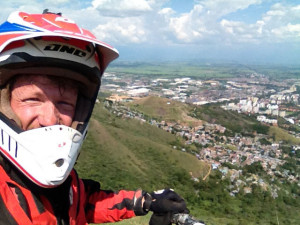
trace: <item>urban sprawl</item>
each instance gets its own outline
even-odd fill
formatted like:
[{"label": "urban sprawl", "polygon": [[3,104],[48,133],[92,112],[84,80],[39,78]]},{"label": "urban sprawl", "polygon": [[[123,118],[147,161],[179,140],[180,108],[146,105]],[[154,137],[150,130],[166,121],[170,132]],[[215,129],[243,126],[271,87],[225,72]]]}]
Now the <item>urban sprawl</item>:
[{"label": "urban sprawl", "polygon": [[[258,134],[254,136],[245,136],[238,134],[232,136],[225,136],[226,127],[216,124],[204,122],[193,127],[175,122],[159,121],[152,119],[146,119],[143,114],[128,107],[121,103],[151,95],[160,96],[168,99],[196,105],[202,105],[210,103],[220,103],[223,109],[254,115],[261,123],[274,126],[278,126],[278,118],[284,119],[287,124],[300,127],[300,96],[297,90],[300,86],[300,79],[280,81],[274,81],[261,74],[250,74],[236,78],[205,80],[186,77],[169,79],[163,78],[151,79],[145,76],[141,77],[114,73],[105,73],[103,81],[102,91],[113,93],[106,100],[105,107],[117,115],[124,118],[134,118],[153,125],[182,137],[186,140],[186,145],[195,144],[202,147],[199,152],[194,152],[196,157],[209,163],[212,170],[220,170],[224,177],[229,177],[231,181],[230,193],[233,197],[242,190],[245,193],[252,193],[251,185],[255,184],[260,185],[263,189],[271,191],[272,196],[276,199],[278,187],[269,183],[256,174],[242,178],[243,173],[242,169],[233,169],[221,165],[232,164],[239,168],[259,162],[266,173],[272,178],[276,178],[293,183],[297,183],[300,189],[300,175],[287,169],[280,170],[279,167],[285,163],[287,158],[294,154],[298,156],[300,151],[300,145],[291,145],[290,153],[283,152],[281,142],[264,143],[260,140],[266,140],[267,136],[263,134]],[[300,140],[300,132],[289,131],[289,134]],[[187,151],[183,146],[180,151]]]}]

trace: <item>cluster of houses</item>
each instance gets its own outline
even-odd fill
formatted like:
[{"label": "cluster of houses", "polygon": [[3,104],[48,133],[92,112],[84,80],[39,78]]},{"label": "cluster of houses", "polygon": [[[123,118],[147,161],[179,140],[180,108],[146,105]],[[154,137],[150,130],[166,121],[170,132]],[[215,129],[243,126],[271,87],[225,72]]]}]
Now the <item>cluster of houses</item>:
[{"label": "cluster of houses", "polygon": [[[281,117],[285,119],[292,124],[298,124],[300,127],[300,122],[299,118],[295,117],[288,117],[286,112],[299,112],[300,114],[300,109],[296,109],[292,107],[281,107],[281,104],[286,104],[291,103],[295,105],[300,104],[300,94],[294,94],[292,91],[295,90],[295,86],[292,86],[290,91],[283,91],[279,94],[272,95],[268,98],[248,97],[244,99],[240,99],[238,103],[231,102],[226,104],[222,106],[223,109],[228,110],[232,110],[237,111],[240,113],[258,114],[257,119],[258,121],[274,125],[277,125],[278,122],[277,117]],[[272,116],[270,117],[267,116]]]},{"label": "cluster of houses", "polygon": [[[299,116],[290,116],[299,113],[300,97],[294,84],[300,80],[276,82],[261,74],[253,74],[236,78],[207,80],[195,79],[187,77],[175,78],[160,78],[154,79],[150,76],[139,77],[128,75],[112,73],[104,73],[102,91],[113,93],[105,103],[105,107],[119,117],[136,119],[140,121],[149,123],[175,135],[184,137],[186,145],[195,144],[200,151],[194,153],[198,159],[210,163],[212,169],[219,170],[226,177],[231,179],[230,194],[234,196],[242,190],[245,193],[251,193],[251,185],[256,184],[271,191],[273,197],[277,198],[277,187],[269,184],[257,175],[253,174],[247,177],[243,173],[242,169],[235,170],[222,166],[228,163],[241,167],[259,162],[269,176],[295,183],[300,187],[300,175],[291,174],[291,171],[279,169],[289,155],[282,152],[280,143],[266,144],[259,141],[268,138],[263,135],[256,135],[256,137],[248,137],[237,135],[230,137],[225,135],[226,128],[216,124],[203,123],[194,128],[182,124],[164,121],[159,121],[147,118],[142,113],[131,110],[122,104],[117,103],[132,101],[140,97],[154,95],[192,104],[199,105],[210,103],[222,102],[224,109],[237,111],[242,113],[255,114],[260,122],[278,125],[278,117],[282,117],[291,124],[300,126]],[[300,146],[294,146],[292,152],[300,151]],[[300,139],[300,132],[292,134]],[[185,147],[180,150],[186,151]]]},{"label": "cluster of houses", "polygon": [[[290,156],[283,153],[278,143],[268,144],[262,144],[260,140],[268,138],[265,135],[259,134],[254,137],[247,137],[236,134],[233,138],[224,135],[226,128],[217,124],[212,124],[204,122],[200,125],[192,127],[173,122],[159,121],[151,119],[146,119],[143,113],[134,111],[120,103],[111,100],[111,98],[107,98],[104,105],[107,109],[119,117],[126,118],[136,119],[142,122],[145,122],[181,137],[185,139],[185,145],[195,144],[199,150],[193,154],[200,160],[205,161],[211,165],[212,169],[220,170],[224,176],[229,177],[232,183],[230,187],[231,195],[234,195],[242,189],[246,193],[251,193],[251,184],[257,184],[264,188],[271,187],[260,178],[252,175],[246,179],[242,178],[242,170],[236,170],[221,166],[226,162],[241,168],[246,165],[250,165],[259,161],[263,168],[270,177],[279,177],[290,182],[296,182],[300,187],[300,175],[294,175],[287,171],[280,171],[279,166],[285,163],[284,159]],[[272,195],[276,197],[276,187],[271,188]],[[300,151],[300,146],[294,146],[293,152]],[[181,151],[187,151],[183,147]]]},{"label": "cluster of houses", "polygon": [[258,115],[257,119],[261,122],[276,125],[278,122],[277,117],[282,117],[292,124],[300,125],[299,116],[290,116],[291,113],[300,112],[299,107],[285,106],[290,103],[296,105],[300,105],[300,96],[297,90],[296,82],[288,81],[278,82],[269,80],[269,78],[261,74],[253,74],[243,77],[235,78],[207,80],[193,79],[189,77],[175,78],[170,79],[164,78],[151,79],[151,76],[138,79],[134,76],[119,75],[115,73],[104,73],[102,90],[114,93],[116,98],[121,95],[129,101],[137,97],[142,97],[150,95],[154,95],[192,104],[199,105],[220,102],[225,103],[222,107],[227,110],[234,110],[240,112]]},{"label": "cluster of houses", "polygon": [[[155,95],[168,98],[173,100],[199,105],[210,103],[228,101],[244,97],[260,94],[267,91],[264,86],[257,83],[253,83],[248,85],[238,85],[237,82],[227,82],[222,79],[222,81],[216,80],[207,80],[193,79],[189,77],[175,78],[170,79],[162,78],[152,79],[151,76],[147,77],[143,77],[138,79],[134,76],[126,76],[123,74],[120,76],[114,73],[105,73],[103,79],[102,90],[114,93],[120,95],[125,95],[131,97],[143,97],[149,95]],[[250,82],[255,78],[262,82],[267,82],[261,79],[261,75],[255,75],[254,77],[248,78],[246,83]]]}]

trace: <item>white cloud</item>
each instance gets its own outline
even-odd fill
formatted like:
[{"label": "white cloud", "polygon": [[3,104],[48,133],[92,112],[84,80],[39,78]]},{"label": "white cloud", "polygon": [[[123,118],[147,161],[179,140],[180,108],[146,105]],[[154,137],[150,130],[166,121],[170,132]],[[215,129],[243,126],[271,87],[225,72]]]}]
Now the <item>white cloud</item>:
[{"label": "white cloud", "polygon": [[[232,13],[238,13],[244,10],[246,11],[249,6],[253,6],[261,4],[263,0],[195,0],[195,4],[193,8],[190,12],[181,14],[170,8],[164,8],[164,4],[172,0],[92,0],[88,1],[76,0],[52,0],[52,6],[49,10],[55,12],[62,12],[64,16],[68,17],[74,20],[83,27],[93,31],[98,38],[114,45],[119,44],[141,43],[166,45],[171,44],[198,44],[208,45],[247,43],[300,42],[300,33],[299,29],[300,23],[300,5],[290,5],[282,3],[273,4],[257,21],[250,24],[237,19],[232,21],[226,17]],[[25,5],[23,0],[14,0],[1,3],[3,9],[0,17],[3,21],[11,11],[21,10],[33,13],[40,13],[44,9],[44,5],[49,5],[50,0],[38,1],[40,0],[27,0]]]},{"label": "white cloud", "polygon": [[271,32],[279,38],[283,38],[286,39],[287,37],[296,38],[298,37],[298,40],[300,40],[300,24],[290,24],[290,23],[286,26],[272,29]]},{"label": "white cloud", "polygon": [[[299,35],[300,17],[300,5],[296,6],[286,5],[279,3],[272,5],[271,9],[262,16],[262,20],[260,21],[263,25],[262,26],[262,34],[266,41],[272,42],[294,42],[300,41]],[[260,22],[258,20],[257,24]]]},{"label": "white cloud", "polygon": [[93,0],[92,4],[93,8],[98,10],[101,14],[105,16],[118,17],[126,17],[142,15],[144,13],[152,10],[152,9],[149,4],[148,1],[144,0]]},{"label": "white cloud", "polygon": [[[240,34],[246,29],[242,26],[242,22],[236,21],[231,21],[233,22],[223,20],[219,21],[222,17],[238,10],[241,10],[246,8],[253,4],[257,4],[261,3],[261,0],[246,0],[242,1],[236,0],[205,0],[203,1],[196,1],[198,2],[190,12],[174,18],[170,18],[170,27],[173,31],[176,38],[180,41],[186,43],[197,43],[201,42],[206,43],[212,43],[215,41],[223,41],[224,37],[223,36],[225,31],[225,36],[229,37],[226,32],[235,36],[239,33]],[[249,39],[249,34],[245,34],[245,38]]]},{"label": "white cloud", "polygon": [[104,40],[104,41],[108,40],[111,42],[120,44],[137,43],[145,42],[146,40],[145,32],[142,28],[141,22],[139,19],[127,18],[123,18],[123,20],[121,21],[115,21],[115,19],[110,20],[110,21],[105,24],[98,25],[93,31],[93,32],[100,40]]},{"label": "white cloud", "polygon": [[210,15],[216,17],[214,18],[219,18],[230,13],[235,12],[238,10],[242,10],[248,8],[250,5],[259,4],[263,1],[261,0],[200,0],[198,5],[201,5],[208,11]]},{"label": "white cloud", "polygon": [[205,36],[205,35],[210,33],[210,31],[206,29],[206,25],[207,19],[204,15],[209,15],[210,11],[209,10],[205,11],[205,8],[201,5],[195,5],[193,9],[190,13],[185,13],[178,17],[174,17],[170,19],[170,23],[169,25],[171,30],[173,30],[175,36],[179,41],[188,43],[191,42],[196,41],[200,39]]},{"label": "white cloud", "polygon": [[60,4],[64,4],[68,3],[72,4],[72,1],[70,0],[45,0],[45,5],[48,4],[49,4],[49,7],[55,5]]},{"label": "white cloud", "polygon": [[15,0],[13,1],[2,1],[1,4],[1,10],[0,19],[1,23],[5,21],[10,14],[11,13],[15,11],[23,11],[33,13],[42,13],[42,12],[44,9],[44,7],[42,3],[35,0],[26,0],[26,4],[24,4],[24,1],[20,0]]},{"label": "white cloud", "polygon": [[21,0],[14,0],[10,1],[2,1],[1,4],[1,9],[0,20],[1,22],[5,20],[6,20],[10,13],[14,12],[15,11],[22,11],[30,13],[42,13],[44,9],[48,8],[50,12],[61,12],[65,14],[72,11],[73,12],[68,14],[72,16],[77,15],[78,8],[75,8],[81,5],[80,4],[80,0],[25,0],[27,1]]},{"label": "white cloud", "polygon": [[[131,43],[145,43],[150,44],[168,42],[170,32],[168,25],[170,19],[173,15],[176,12],[170,8],[163,8],[162,6],[165,1],[155,0],[147,0],[149,1],[140,0],[128,1],[124,0],[120,1],[98,0],[93,1],[94,6],[85,9],[83,13],[89,15],[94,14],[92,23],[98,22],[93,31],[98,38],[107,42],[114,44],[123,45]],[[142,3],[140,6],[133,5],[134,1]],[[104,3],[106,3],[106,8],[108,11],[104,14]],[[87,22],[89,18],[82,18]],[[118,2],[119,7],[114,7]],[[118,11],[118,15],[114,16]]]},{"label": "white cloud", "polygon": [[169,8],[164,8],[160,10],[159,9],[158,14],[163,15],[167,17],[169,17],[174,14],[175,14],[175,11],[173,9]]},{"label": "white cloud", "polygon": [[290,41],[299,41],[298,25],[300,24],[300,5],[296,6],[286,5],[279,3],[273,5],[261,18],[261,19],[252,24],[250,24],[240,21],[232,21],[222,18],[230,13],[245,9],[252,4],[258,4],[262,2],[259,0],[249,0],[247,1],[231,0],[226,1],[222,0],[207,0],[203,1],[199,1],[190,12],[170,19],[169,25],[176,39],[181,42],[188,43],[216,43],[220,42],[230,44],[250,42],[251,43]]}]

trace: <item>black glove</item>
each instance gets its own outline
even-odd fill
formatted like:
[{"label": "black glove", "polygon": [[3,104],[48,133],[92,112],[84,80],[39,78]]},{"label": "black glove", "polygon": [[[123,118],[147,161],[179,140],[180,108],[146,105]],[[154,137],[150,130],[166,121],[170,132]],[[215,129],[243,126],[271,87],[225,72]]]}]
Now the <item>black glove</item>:
[{"label": "black glove", "polygon": [[172,215],[174,215],[170,212],[163,214],[153,213],[150,219],[149,224],[150,225],[169,225],[173,224],[171,223]]},{"label": "black glove", "polygon": [[152,197],[152,201],[150,205],[150,211],[153,211],[153,214],[150,220],[149,225],[170,225],[173,214],[180,213],[189,213],[189,211],[186,206],[184,199],[171,189],[166,189],[162,190],[150,193],[151,197]]}]

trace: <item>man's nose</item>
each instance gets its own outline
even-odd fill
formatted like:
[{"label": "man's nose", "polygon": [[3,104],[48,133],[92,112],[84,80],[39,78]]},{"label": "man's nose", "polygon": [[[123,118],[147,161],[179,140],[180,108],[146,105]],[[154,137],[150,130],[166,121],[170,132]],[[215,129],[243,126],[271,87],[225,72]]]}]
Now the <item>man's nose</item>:
[{"label": "man's nose", "polygon": [[52,126],[50,125],[55,125],[59,124],[59,112],[56,107],[52,102],[44,102],[43,105],[39,114],[39,123],[41,127]]}]

